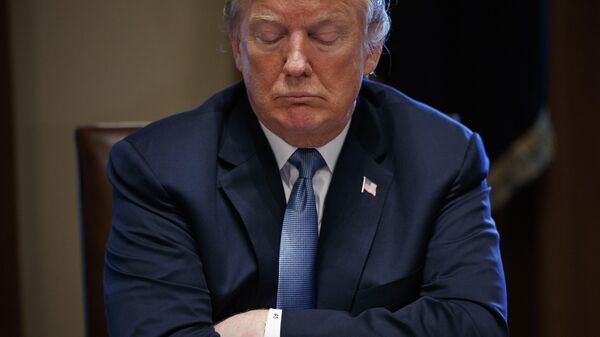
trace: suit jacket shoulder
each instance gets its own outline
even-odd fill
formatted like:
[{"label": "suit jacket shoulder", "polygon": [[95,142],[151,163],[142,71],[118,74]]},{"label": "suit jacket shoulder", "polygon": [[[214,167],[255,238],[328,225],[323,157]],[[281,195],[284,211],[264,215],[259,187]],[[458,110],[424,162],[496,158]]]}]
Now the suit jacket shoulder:
[{"label": "suit jacket shoulder", "polygon": [[382,138],[388,139],[388,145],[400,141],[418,142],[420,144],[434,146],[433,150],[439,147],[448,149],[466,146],[473,132],[465,126],[441,112],[423,103],[416,101],[397,90],[384,84],[365,80],[361,93],[360,99],[365,101],[363,105],[377,115],[377,127],[383,130]]},{"label": "suit jacket shoulder", "polygon": [[362,89],[356,115],[355,134],[366,147],[372,148],[374,153],[385,153],[385,160],[379,160],[383,165],[401,177],[410,172],[412,182],[427,182],[426,187],[437,182],[437,186],[449,186],[459,175],[468,156],[472,154],[478,157],[471,162],[478,167],[471,167],[472,179],[480,181],[484,180],[490,166],[479,136],[457,121],[438,111],[424,104],[414,100],[393,88],[379,83],[366,81]]},{"label": "suit jacket shoulder", "polygon": [[245,100],[245,87],[239,82],[213,95],[202,104],[192,110],[175,114],[151,123],[145,127],[128,136],[125,140],[142,149],[152,151],[173,152],[173,148],[180,148],[184,149],[193,146],[210,147],[218,144],[223,124],[231,110],[242,101]]}]

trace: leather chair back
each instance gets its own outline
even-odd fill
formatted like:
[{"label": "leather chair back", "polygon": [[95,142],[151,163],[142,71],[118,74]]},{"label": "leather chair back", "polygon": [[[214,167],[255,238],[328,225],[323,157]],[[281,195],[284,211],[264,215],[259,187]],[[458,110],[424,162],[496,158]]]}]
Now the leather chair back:
[{"label": "leather chair back", "polygon": [[82,127],[78,127],[75,132],[75,139],[78,163],[80,218],[81,231],[85,310],[85,323],[86,337],[107,337],[103,295],[103,277],[105,246],[111,222],[112,200],[112,188],[106,177],[106,166],[110,150],[113,144],[146,124],[141,122],[134,123],[108,123]]}]

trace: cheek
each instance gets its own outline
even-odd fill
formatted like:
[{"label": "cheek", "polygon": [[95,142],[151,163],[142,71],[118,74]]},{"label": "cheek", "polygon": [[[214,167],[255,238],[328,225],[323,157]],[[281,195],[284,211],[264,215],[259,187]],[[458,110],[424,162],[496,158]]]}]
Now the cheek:
[{"label": "cheek", "polygon": [[257,84],[261,84],[262,86],[266,86],[270,83],[272,84],[278,77],[282,69],[281,60],[277,57],[276,53],[257,53],[249,51],[246,58],[246,65],[243,72],[245,78],[250,78]]},{"label": "cheek", "polygon": [[348,57],[334,59],[326,64],[323,64],[322,69],[322,80],[324,85],[331,91],[336,93],[338,97],[340,96],[346,98],[346,96],[352,96],[362,81],[363,73],[363,63],[356,59],[359,55],[354,56],[346,56]]},{"label": "cheek", "polygon": [[364,56],[360,51],[353,48],[352,50],[332,56],[325,55],[321,58],[327,61],[322,70],[327,72],[334,81],[346,80],[361,78],[364,70]]}]

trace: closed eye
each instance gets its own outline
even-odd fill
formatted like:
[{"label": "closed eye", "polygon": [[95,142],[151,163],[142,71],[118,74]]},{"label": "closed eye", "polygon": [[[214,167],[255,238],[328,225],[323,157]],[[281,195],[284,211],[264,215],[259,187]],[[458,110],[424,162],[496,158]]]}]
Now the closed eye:
[{"label": "closed eye", "polygon": [[340,36],[339,33],[335,32],[318,32],[320,33],[313,34],[312,33],[311,38],[315,40],[319,43],[329,46],[335,44],[338,40]]},{"label": "closed eye", "polygon": [[257,32],[256,37],[260,42],[267,44],[274,44],[278,42],[283,36],[283,34],[279,32],[273,31],[261,31]]},{"label": "closed eye", "polygon": [[268,45],[276,44],[280,40],[287,34],[287,32],[284,26],[275,21],[263,19],[256,19],[256,21],[252,22],[250,26],[250,31],[252,35],[259,42]]}]

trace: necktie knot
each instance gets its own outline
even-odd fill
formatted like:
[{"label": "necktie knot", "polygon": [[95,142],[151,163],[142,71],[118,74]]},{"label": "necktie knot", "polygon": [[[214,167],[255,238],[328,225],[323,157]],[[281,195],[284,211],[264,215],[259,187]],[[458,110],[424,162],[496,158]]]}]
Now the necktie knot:
[{"label": "necktie knot", "polygon": [[300,178],[305,178],[312,179],[316,171],[325,165],[324,160],[320,154],[316,149],[310,148],[298,148],[290,157],[288,161],[298,169]]}]

